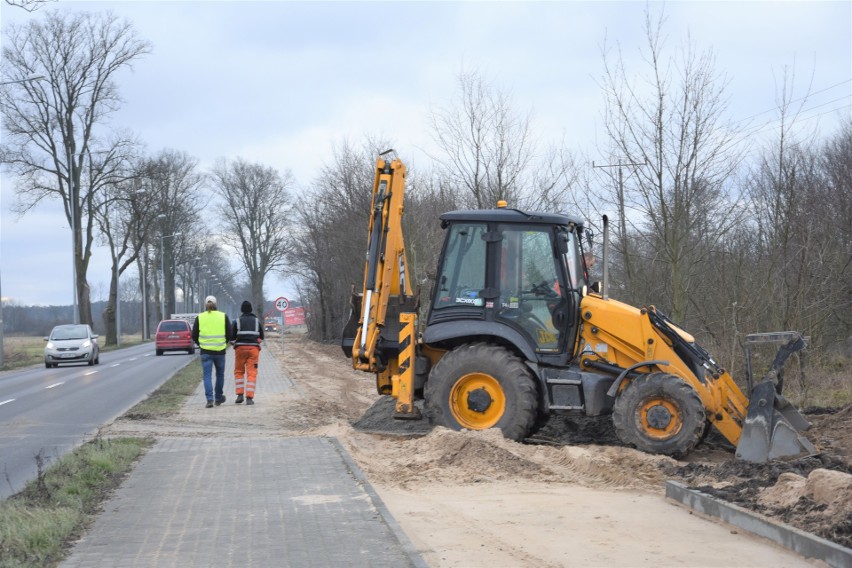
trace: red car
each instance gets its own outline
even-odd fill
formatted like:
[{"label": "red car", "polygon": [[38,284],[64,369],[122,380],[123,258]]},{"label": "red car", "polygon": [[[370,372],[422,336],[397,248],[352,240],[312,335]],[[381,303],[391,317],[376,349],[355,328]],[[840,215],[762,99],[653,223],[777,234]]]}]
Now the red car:
[{"label": "red car", "polygon": [[187,351],[191,356],[195,351],[195,347],[192,339],[190,323],[185,320],[164,320],[159,323],[155,338],[155,343],[156,355],[160,356],[166,351]]}]

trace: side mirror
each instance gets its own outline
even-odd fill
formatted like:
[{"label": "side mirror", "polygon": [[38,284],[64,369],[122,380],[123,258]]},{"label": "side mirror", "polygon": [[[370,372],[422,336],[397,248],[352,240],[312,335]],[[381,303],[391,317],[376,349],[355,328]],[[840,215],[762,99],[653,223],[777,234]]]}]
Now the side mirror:
[{"label": "side mirror", "polygon": [[558,252],[561,256],[565,254],[569,251],[568,242],[568,235],[564,233],[560,233],[556,241],[557,245]]},{"label": "side mirror", "polygon": [[596,281],[591,284],[590,289],[593,293],[597,294],[601,294],[602,286],[602,282],[598,281]]},{"label": "side mirror", "polygon": [[44,341],[49,341],[49,337],[45,336],[44,339]]}]

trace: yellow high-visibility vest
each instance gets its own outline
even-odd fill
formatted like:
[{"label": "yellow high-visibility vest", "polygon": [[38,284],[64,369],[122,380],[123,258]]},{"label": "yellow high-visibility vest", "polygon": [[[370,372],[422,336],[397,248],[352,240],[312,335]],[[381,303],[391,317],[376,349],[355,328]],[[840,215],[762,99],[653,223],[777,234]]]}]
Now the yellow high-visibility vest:
[{"label": "yellow high-visibility vest", "polygon": [[199,337],[198,344],[200,348],[210,351],[223,351],[227,348],[227,344],[225,332],[225,313],[217,311],[206,311],[198,315],[199,329]]}]

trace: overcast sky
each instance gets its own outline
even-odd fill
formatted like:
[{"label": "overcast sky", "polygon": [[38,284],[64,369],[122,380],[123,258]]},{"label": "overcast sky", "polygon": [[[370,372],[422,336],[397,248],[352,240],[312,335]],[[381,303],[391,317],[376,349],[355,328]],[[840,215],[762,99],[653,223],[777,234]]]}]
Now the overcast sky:
[{"label": "overcast sky", "polygon": [[[394,141],[399,156],[409,163],[426,163],[431,142],[426,118],[430,107],[445,106],[457,96],[457,75],[461,69],[476,69],[501,90],[511,94],[513,109],[532,113],[534,134],[544,143],[564,141],[569,149],[595,158],[595,145],[603,142],[601,78],[603,43],[620,43],[630,71],[645,72],[636,55],[643,46],[643,2],[327,2],[165,1],[81,2],[61,0],[49,8],[74,11],[111,11],[133,23],[140,37],[152,43],[153,51],[117,77],[125,106],[111,118],[113,125],[134,131],[153,153],[170,147],[197,157],[205,169],[219,157],[240,158],[293,172],[301,188],[308,186],[331,156],[332,145],[346,139],[358,142],[368,133]],[[698,48],[715,50],[718,70],[728,76],[731,118],[759,125],[772,119],[784,66],[796,68],[795,98],[813,92],[809,123],[831,134],[852,103],[852,1],[830,2],[669,2],[665,8],[668,20],[664,31],[671,54],[690,37]],[[44,204],[20,219],[9,210],[15,201],[14,178],[4,173],[0,190],[0,274],[3,299],[23,305],[71,304],[72,298],[71,237],[59,203]],[[94,300],[107,299],[109,253],[96,250],[88,273]],[[2,26],[42,17],[41,11],[30,13],[1,3]],[[293,294],[288,283],[273,279],[266,287],[267,299]],[[652,2],[654,13],[663,5]]]}]

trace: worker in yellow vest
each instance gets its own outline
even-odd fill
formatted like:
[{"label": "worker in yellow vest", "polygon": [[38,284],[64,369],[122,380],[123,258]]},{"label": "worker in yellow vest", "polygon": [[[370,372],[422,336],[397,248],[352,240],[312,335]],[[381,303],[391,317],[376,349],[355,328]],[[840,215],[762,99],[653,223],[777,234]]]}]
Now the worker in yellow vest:
[{"label": "worker in yellow vest", "polygon": [[[224,387],[225,360],[227,347],[232,337],[232,327],[227,315],[217,310],[217,299],[211,295],[205,299],[206,311],[199,314],[193,325],[192,337],[200,350],[207,409],[220,405],[225,402]],[[212,381],[212,371],[215,366],[216,373],[215,390]]]}]

